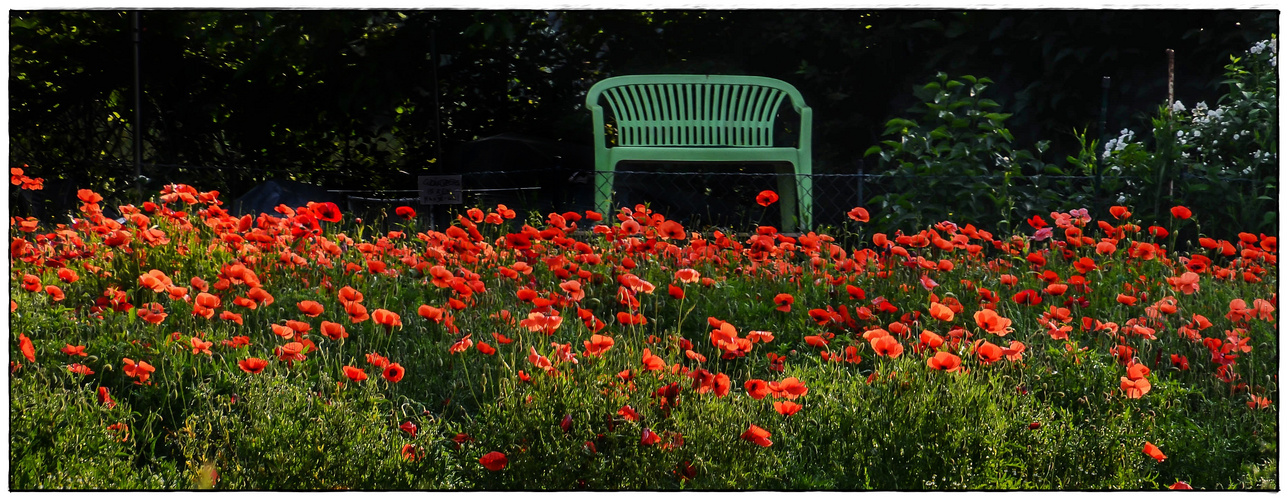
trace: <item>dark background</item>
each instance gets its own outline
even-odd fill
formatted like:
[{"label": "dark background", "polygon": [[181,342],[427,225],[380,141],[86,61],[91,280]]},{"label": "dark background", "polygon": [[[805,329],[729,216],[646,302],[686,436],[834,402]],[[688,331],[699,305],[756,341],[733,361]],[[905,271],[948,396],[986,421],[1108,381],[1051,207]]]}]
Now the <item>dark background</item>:
[{"label": "dark background", "polygon": [[[268,178],[291,179],[334,189],[393,189],[413,187],[417,175],[486,170],[590,169],[591,125],[583,100],[589,85],[608,76],[647,73],[720,73],[770,76],[796,85],[814,111],[814,162],[816,174],[856,172],[866,149],[879,142],[886,122],[916,104],[911,90],[942,73],[992,78],[991,97],[1014,116],[1006,123],[1021,148],[1050,139],[1044,159],[1054,163],[1076,152],[1075,128],[1098,134],[1103,76],[1111,77],[1105,139],[1132,127],[1140,137],[1167,94],[1167,48],[1176,51],[1176,97],[1190,107],[1199,100],[1215,106],[1224,64],[1278,29],[1278,11],[1011,10],[555,11],[142,11],[139,49],[142,92],[142,189],[153,190],[173,181],[237,197]],[[47,189],[12,209],[37,213],[69,209],[77,187],[96,189],[113,201],[134,203],[134,42],[128,11],[10,11],[10,162],[46,179]]]}]

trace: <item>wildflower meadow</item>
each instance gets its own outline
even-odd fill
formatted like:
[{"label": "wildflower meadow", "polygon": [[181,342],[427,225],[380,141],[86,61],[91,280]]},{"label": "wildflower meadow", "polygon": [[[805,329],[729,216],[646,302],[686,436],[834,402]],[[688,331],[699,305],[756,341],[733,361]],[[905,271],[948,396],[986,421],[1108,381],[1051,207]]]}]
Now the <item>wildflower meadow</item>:
[{"label": "wildflower meadow", "polygon": [[[359,221],[328,203],[278,207],[275,214],[231,216],[218,193],[174,184],[139,204],[119,206],[121,221],[105,216],[100,194],[81,189],[79,211],[68,224],[17,217],[10,228],[10,486],[14,489],[199,489],[659,490],[1247,489],[1277,489],[1278,426],[1277,238],[1242,232],[1237,240],[1176,241],[1182,229],[1204,234],[1190,208],[1175,205],[1164,220],[1137,220],[1130,207],[1033,214],[1011,234],[995,234],[960,220],[892,234],[868,232],[869,211],[856,207],[833,233],[784,234],[767,225],[742,233],[687,228],[642,205],[611,212],[519,213],[504,206],[469,208],[442,232],[429,229],[413,207],[400,207],[385,220]],[[15,186],[40,188],[33,171],[12,170]],[[769,190],[749,202],[771,207],[778,196]]]}]

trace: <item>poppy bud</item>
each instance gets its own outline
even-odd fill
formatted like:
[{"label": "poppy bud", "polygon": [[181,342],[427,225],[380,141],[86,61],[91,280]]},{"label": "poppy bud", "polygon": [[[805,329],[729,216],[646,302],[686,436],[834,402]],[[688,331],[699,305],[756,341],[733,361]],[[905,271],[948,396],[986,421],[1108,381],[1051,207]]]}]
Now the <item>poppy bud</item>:
[{"label": "poppy bud", "polygon": [[1034,430],[1038,429],[1043,425],[1039,422],[1033,422],[1028,426],[1030,430]]},{"label": "poppy bud", "polygon": [[572,417],[570,413],[564,417],[559,425],[562,430],[566,433],[570,431],[572,424]]}]

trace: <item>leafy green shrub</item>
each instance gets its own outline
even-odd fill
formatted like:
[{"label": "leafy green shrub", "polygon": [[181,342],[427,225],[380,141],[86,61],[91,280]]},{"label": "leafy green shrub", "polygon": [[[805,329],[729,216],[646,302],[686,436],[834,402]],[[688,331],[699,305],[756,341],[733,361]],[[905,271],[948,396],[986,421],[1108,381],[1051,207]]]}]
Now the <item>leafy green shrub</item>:
[{"label": "leafy green shrub", "polygon": [[1023,215],[1084,207],[1053,190],[1055,180],[1047,176],[1066,174],[1059,167],[1041,161],[1040,156],[1047,146],[1046,141],[1035,144],[1036,153],[1013,145],[1014,137],[1004,124],[1011,114],[1000,112],[998,103],[982,96],[992,80],[968,75],[956,79],[940,72],[935,80],[913,91],[922,102],[909,111],[922,114],[920,120],[896,117],[887,123],[885,135],[894,137],[868,149],[864,156],[877,155],[883,168],[879,181],[884,192],[866,201],[875,211],[875,228],[889,230],[900,227],[924,226],[945,220],[970,220],[979,225],[1007,230],[1014,229],[1014,223]]}]

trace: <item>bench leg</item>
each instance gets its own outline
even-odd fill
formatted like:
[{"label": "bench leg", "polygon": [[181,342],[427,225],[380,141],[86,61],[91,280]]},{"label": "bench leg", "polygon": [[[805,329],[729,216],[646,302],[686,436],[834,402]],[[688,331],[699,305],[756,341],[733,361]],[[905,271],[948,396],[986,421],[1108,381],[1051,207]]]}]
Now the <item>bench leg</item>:
[{"label": "bench leg", "polygon": [[797,176],[795,176],[795,165],[778,165],[777,170],[778,187],[777,191],[780,197],[779,205],[781,218],[780,231],[789,232],[798,229],[798,224],[796,210],[798,206],[797,191]]},{"label": "bench leg", "polygon": [[803,233],[812,228],[812,177],[809,175],[797,175],[797,185],[799,204],[799,231]]}]

